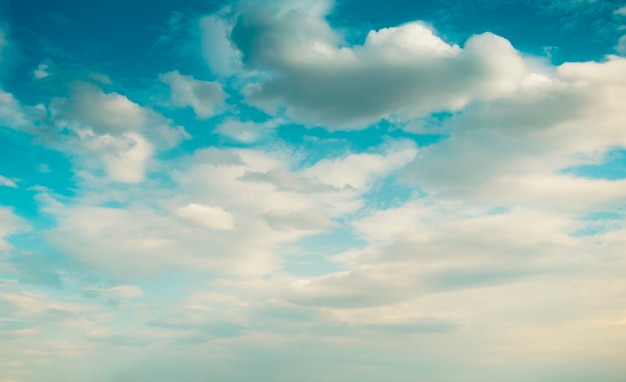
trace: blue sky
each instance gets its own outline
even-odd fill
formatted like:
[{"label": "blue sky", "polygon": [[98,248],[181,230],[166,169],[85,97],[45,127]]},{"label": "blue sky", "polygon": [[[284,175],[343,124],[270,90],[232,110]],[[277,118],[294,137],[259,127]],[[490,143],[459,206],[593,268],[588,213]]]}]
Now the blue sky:
[{"label": "blue sky", "polygon": [[626,3],[621,1],[561,0],[369,1],[344,0],[138,1],[7,1],[0,8],[0,382],[261,381],[606,381],[624,381],[626,339],[626,153]]}]

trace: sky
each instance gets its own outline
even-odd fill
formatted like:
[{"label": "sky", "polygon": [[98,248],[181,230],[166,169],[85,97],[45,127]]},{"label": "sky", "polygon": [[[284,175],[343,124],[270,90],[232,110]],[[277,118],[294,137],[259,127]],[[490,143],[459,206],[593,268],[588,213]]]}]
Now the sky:
[{"label": "sky", "polygon": [[342,0],[138,1],[0,0],[0,382],[272,381],[333,382],[415,381],[426,382],[620,382],[626,374],[626,2],[602,0],[458,0],[404,1]]}]

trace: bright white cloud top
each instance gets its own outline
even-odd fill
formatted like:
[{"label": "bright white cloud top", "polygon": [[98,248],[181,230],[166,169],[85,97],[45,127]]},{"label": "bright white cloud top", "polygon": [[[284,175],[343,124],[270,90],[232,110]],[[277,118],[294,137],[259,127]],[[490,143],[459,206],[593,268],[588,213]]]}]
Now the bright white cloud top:
[{"label": "bright white cloud top", "polygon": [[213,5],[197,2],[130,5],[60,1],[57,9],[44,2],[38,14],[11,0],[0,16],[0,382],[95,381],[382,381],[623,381],[626,375],[626,101],[625,4],[611,1],[438,1],[416,4],[312,0],[247,1]]}]

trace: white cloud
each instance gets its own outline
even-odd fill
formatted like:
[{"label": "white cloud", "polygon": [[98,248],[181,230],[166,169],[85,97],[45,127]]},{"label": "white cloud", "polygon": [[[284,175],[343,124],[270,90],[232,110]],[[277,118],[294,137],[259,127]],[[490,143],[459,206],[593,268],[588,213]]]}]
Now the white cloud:
[{"label": "white cloud", "polygon": [[445,122],[451,134],[449,139],[421,150],[406,172],[408,178],[429,194],[484,205],[501,206],[522,205],[574,213],[583,213],[614,206],[624,198],[622,181],[583,178],[562,172],[577,165],[601,163],[606,152],[614,148],[626,147],[626,135],[623,128],[624,116],[619,100],[626,95],[626,85],[622,79],[626,72],[626,60],[614,56],[602,63],[567,63],[558,67],[554,76],[528,82],[514,94],[495,101],[478,103]]},{"label": "white cloud", "polygon": [[[547,273],[571,272],[572,268],[587,266],[582,256],[586,250],[584,240],[570,237],[569,233],[580,227],[579,223],[562,216],[529,210],[514,210],[507,214],[491,215],[464,218],[454,213],[438,224],[431,224],[439,213],[434,209],[426,213],[415,210],[413,219],[404,218],[408,212],[399,208],[386,211],[386,219],[393,220],[392,215],[399,215],[394,236],[385,236],[387,241],[369,246],[361,250],[351,250],[337,256],[337,260],[343,262],[349,270],[326,275],[294,283],[287,292],[286,299],[297,304],[343,308],[387,305],[435,292],[495,286],[518,282]],[[381,213],[374,213],[368,220],[361,220],[358,226],[368,228],[381,220]],[[372,239],[381,239],[376,233]]]},{"label": "white cloud", "polygon": [[16,188],[18,187],[14,181],[4,176],[0,175],[0,186],[3,186],[12,188]]},{"label": "white cloud", "polygon": [[145,173],[146,161],[151,157],[153,150],[151,146],[144,138],[137,134],[129,134],[125,136],[124,148],[117,151],[104,154],[103,158],[104,166],[110,180],[119,182],[132,183],[137,183],[145,180]]},{"label": "white cloud", "polygon": [[207,118],[215,114],[217,108],[223,106],[226,95],[222,89],[221,85],[217,82],[198,80],[190,76],[181,75],[178,71],[174,71],[159,75],[159,79],[170,86],[171,92],[171,99],[174,105],[181,107],[190,106],[199,118]]},{"label": "white cloud", "polygon": [[36,79],[43,79],[49,76],[50,75],[49,70],[49,65],[45,63],[40,63],[37,68],[34,70],[33,75]]},{"label": "white cloud", "polygon": [[[87,168],[99,168],[101,165],[109,181],[125,183],[138,183],[144,181],[146,177],[145,173],[147,162],[151,157],[154,150],[152,145],[142,136],[136,133],[126,133],[120,136],[102,135],[95,135],[88,132],[83,132],[81,138],[81,142],[84,147],[74,151],[78,153],[81,164]],[[83,159],[83,156],[92,157]]]},{"label": "white cloud", "polygon": [[616,9],[614,12],[615,15],[624,16],[626,16],[626,6],[623,6],[623,7]]},{"label": "white cloud", "polygon": [[391,141],[388,145],[382,145],[383,153],[368,153],[350,154],[343,157],[332,159],[323,159],[312,166],[302,171],[303,175],[322,184],[326,184],[339,188],[352,188],[361,191],[366,191],[374,179],[387,175],[403,167],[413,159],[417,153],[417,149],[411,141]]},{"label": "white cloud", "polygon": [[133,102],[123,95],[116,93],[105,93],[94,85],[86,83],[76,83],[71,98],[67,100],[57,99],[54,104],[55,108],[63,112],[63,117],[75,120],[84,126],[92,129],[96,134],[120,134],[128,131],[137,130],[146,125],[148,121],[148,113],[139,105]]},{"label": "white cloud", "polygon": [[[106,180],[123,183],[138,183],[145,180],[148,164],[154,153],[159,150],[169,149],[179,144],[181,140],[191,137],[182,126],[173,126],[172,122],[149,108],[141,106],[120,93],[106,93],[94,84],[79,82],[74,84],[69,98],[55,98],[50,103],[49,111],[51,118],[45,116],[45,110],[38,110],[43,116],[38,117],[36,127],[30,128],[28,132],[41,137],[40,141],[47,146],[68,154],[73,161],[75,171],[81,180],[96,183]],[[62,134],[63,139],[59,139],[58,134]]]},{"label": "white cloud", "polygon": [[[328,231],[337,225],[333,221],[357,210],[363,205],[362,194],[367,191],[366,185],[375,183],[400,168],[415,155],[415,147],[409,143],[393,141],[386,144],[376,150],[377,154],[358,154],[353,158],[349,156],[293,171],[287,168],[297,168],[297,163],[288,150],[265,151],[248,149],[201,149],[192,157],[179,160],[170,175],[171,188],[163,189],[160,182],[146,182],[140,190],[129,195],[120,195],[119,190],[104,183],[86,192],[76,205],[66,205],[48,197],[45,209],[59,224],[45,234],[49,243],[70,257],[113,276],[125,279],[154,275],[172,269],[216,270],[225,274],[260,275],[271,273],[282,266],[281,252],[302,237]],[[342,169],[354,172],[349,179],[352,186],[333,186],[328,182],[339,182]],[[97,207],[111,199],[127,201],[126,208],[107,208]]]},{"label": "white cloud", "polygon": [[289,11],[271,13],[267,7],[243,7],[232,32],[232,40],[241,52],[245,68],[267,72],[260,82],[249,85],[246,91],[249,101],[273,113],[284,105],[289,118],[330,128],[361,128],[382,118],[399,115],[407,119],[426,115],[433,111],[461,109],[473,100],[490,99],[509,94],[517,88],[528,70],[521,56],[504,38],[488,33],[471,37],[463,48],[448,43],[436,36],[430,27],[418,22],[370,32],[362,45],[346,46],[323,18],[323,14],[309,12],[307,7],[295,7]]},{"label": "white cloud", "polygon": [[178,216],[195,224],[217,230],[231,230],[235,229],[235,219],[233,215],[220,208],[201,204],[192,203],[184,207],[179,208],[177,211]]}]

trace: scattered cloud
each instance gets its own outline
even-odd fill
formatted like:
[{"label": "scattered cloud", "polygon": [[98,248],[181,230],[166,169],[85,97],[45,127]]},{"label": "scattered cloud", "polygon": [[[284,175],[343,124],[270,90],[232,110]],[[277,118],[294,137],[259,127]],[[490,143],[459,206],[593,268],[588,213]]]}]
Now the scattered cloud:
[{"label": "scattered cloud", "polygon": [[[71,44],[43,29],[51,19],[27,19],[7,38],[11,20],[0,28],[1,73],[0,108],[0,152],[7,153],[0,176],[0,366],[0,378],[30,382],[54,378],[70,382],[95,379],[118,381],[187,379],[200,382],[209,373],[219,380],[438,380],[524,381],[542,379],[620,381],[624,374],[625,314],[626,181],[624,177],[626,65],[618,24],[625,13],[618,5],[591,1],[547,0],[534,4],[503,1],[437,2],[428,22],[415,19],[416,8],[389,3],[384,10],[325,0],[244,0],[231,3],[189,4],[187,9],[165,9],[166,18],[141,15],[153,27],[137,34],[131,22],[97,35],[84,31],[72,12],[58,14],[77,30]],[[555,20],[555,29],[528,24],[528,36],[520,36],[508,12],[512,7],[523,12],[540,12],[527,20]],[[564,41],[591,28],[594,38],[571,39],[577,59]],[[133,18],[133,8],[119,13],[115,7],[105,11]],[[553,56],[534,57],[529,52],[545,53],[546,45]],[[549,37],[544,31],[557,29],[564,35]],[[8,47],[20,57],[6,61]],[[127,56],[145,46],[144,54]]]}]

